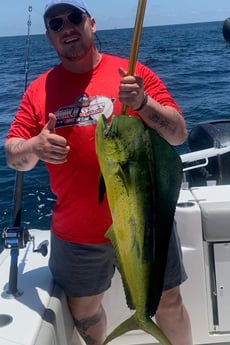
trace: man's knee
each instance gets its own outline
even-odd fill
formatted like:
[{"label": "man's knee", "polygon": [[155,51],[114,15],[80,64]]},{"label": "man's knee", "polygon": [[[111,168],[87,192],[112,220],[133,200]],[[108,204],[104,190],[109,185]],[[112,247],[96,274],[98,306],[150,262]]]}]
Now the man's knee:
[{"label": "man's knee", "polygon": [[163,291],[161,299],[157,310],[156,315],[161,313],[165,311],[165,312],[169,313],[170,311],[174,312],[182,307],[183,304],[179,286],[174,288],[169,290],[167,290]]},{"label": "man's knee", "polygon": [[87,318],[96,314],[101,311],[101,304],[103,297],[104,293],[99,295],[86,297],[74,298],[76,297],[68,297],[68,302],[70,310],[74,318],[78,320],[81,319]]}]

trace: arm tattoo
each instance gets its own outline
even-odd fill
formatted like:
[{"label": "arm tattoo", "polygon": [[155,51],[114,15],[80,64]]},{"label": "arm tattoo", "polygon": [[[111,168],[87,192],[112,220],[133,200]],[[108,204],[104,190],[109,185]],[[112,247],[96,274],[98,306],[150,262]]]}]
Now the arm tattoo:
[{"label": "arm tattoo", "polygon": [[[159,127],[162,128],[168,129],[174,136],[176,132],[176,125],[172,125],[169,120],[163,119],[162,119],[160,115],[156,113],[152,113],[149,118],[150,118],[151,121],[155,123],[153,124],[158,124]],[[177,113],[175,112],[173,112],[173,115],[177,116]]]},{"label": "arm tattoo", "polygon": [[[18,143],[13,144],[13,143],[6,144],[5,149],[7,157],[10,157],[10,155],[20,153],[20,150],[23,145],[27,141],[22,139],[17,142]],[[13,163],[13,166],[16,170],[29,163],[25,155],[24,157],[22,157]]]},{"label": "arm tattoo", "polygon": [[15,151],[20,151],[20,149],[23,145],[25,142],[26,141],[22,139],[20,140],[16,143],[15,144],[11,143],[6,144],[5,149],[6,147],[6,154],[9,155],[13,153],[18,153]]},{"label": "arm tattoo", "polygon": [[25,165],[29,163],[29,162],[26,158],[22,158],[19,162],[19,159],[17,162],[13,163],[13,167],[17,170],[18,170]]}]

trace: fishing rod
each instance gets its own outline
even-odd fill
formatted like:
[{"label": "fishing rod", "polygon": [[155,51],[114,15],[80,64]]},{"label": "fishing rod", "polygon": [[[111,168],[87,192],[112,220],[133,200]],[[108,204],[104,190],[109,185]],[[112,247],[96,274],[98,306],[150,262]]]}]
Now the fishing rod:
[{"label": "fishing rod", "polygon": [[[22,202],[22,197],[23,183],[24,173],[21,171],[16,171],[15,183],[14,192],[14,199],[13,220],[13,226],[18,228],[21,224]],[[27,24],[27,33],[26,46],[25,57],[24,68],[25,72],[24,87],[24,91],[26,91],[28,84],[29,59],[30,45],[30,30],[32,22],[31,23],[31,18],[32,6],[29,6],[28,9],[29,14]]]},{"label": "fishing rod", "polygon": [[[21,226],[22,201],[22,197],[23,181],[24,173],[20,171],[16,171],[15,183],[14,190],[14,198],[13,221],[13,227],[7,227],[3,229],[2,237],[4,242],[4,247],[11,250],[11,260],[9,276],[9,281],[7,290],[3,292],[2,296],[6,298],[14,298],[21,296],[23,292],[19,290],[17,286],[18,274],[18,263],[19,249],[25,247],[27,243],[31,238],[29,232],[26,228]],[[26,46],[25,61],[24,67],[25,71],[24,92],[26,91],[28,80],[29,60],[30,38],[31,17],[32,7],[33,6],[29,6],[28,9],[29,14],[27,24],[28,29],[27,34]]]}]

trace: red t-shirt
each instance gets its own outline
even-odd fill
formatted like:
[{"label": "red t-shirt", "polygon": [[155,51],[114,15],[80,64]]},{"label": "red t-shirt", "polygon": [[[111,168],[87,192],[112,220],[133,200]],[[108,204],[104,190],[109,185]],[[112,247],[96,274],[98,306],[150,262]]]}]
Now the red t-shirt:
[{"label": "red t-shirt", "polygon": [[[72,242],[87,243],[104,243],[109,241],[104,236],[112,221],[106,197],[102,204],[98,204],[98,195],[99,167],[95,150],[95,135],[96,121],[99,115],[103,113],[107,118],[114,114],[118,116],[121,112],[121,104],[118,98],[118,89],[121,78],[117,69],[122,66],[126,71],[128,67],[128,60],[104,54],[103,53],[101,61],[93,70],[83,74],[75,74],[64,69],[61,64],[43,74],[30,84],[23,97],[17,113],[6,138],[17,137],[26,139],[38,135],[47,121],[49,112],[56,113],[57,119],[56,134],[65,137],[70,148],[67,162],[60,165],[46,163],[49,171],[51,190],[57,197],[52,216],[52,229],[59,238]],[[146,92],[153,98],[163,105],[174,106],[180,113],[180,110],[158,77],[150,69],[137,62],[135,74],[143,77]],[[129,114],[138,116],[134,111],[129,110]]]}]

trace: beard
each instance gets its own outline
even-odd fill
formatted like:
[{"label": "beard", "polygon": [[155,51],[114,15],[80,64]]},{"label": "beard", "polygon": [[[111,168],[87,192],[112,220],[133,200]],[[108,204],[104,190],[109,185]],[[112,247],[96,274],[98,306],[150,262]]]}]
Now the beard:
[{"label": "beard", "polygon": [[89,52],[93,50],[94,44],[92,41],[90,44],[78,44],[78,42],[74,42],[72,43],[66,44],[66,45],[57,51],[60,58],[62,59],[66,59],[72,61],[79,61],[89,54]]}]

